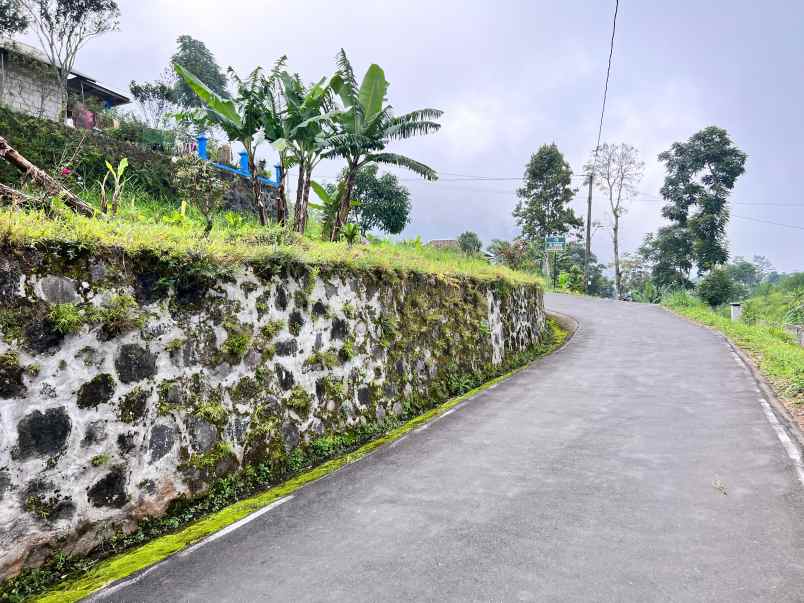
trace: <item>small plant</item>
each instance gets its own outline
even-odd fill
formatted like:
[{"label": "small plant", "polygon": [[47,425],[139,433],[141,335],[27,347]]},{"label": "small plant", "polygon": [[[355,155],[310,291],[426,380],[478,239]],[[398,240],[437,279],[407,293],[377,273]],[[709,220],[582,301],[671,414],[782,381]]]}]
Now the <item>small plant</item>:
[{"label": "small plant", "polygon": [[[125,172],[128,165],[128,159],[123,157],[116,168],[108,161],[105,162],[107,168],[107,172],[100,184],[101,200],[101,209],[104,214],[108,213],[111,208],[111,215],[116,215],[119,208],[119,201],[127,180],[123,178]],[[111,175],[114,183],[114,188],[111,192],[111,198],[109,198],[109,193],[107,190],[107,181]]]},{"label": "small plant", "polygon": [[129,295],[117,295],[112,298],[104,305],[91,311],[89,318],[93,322],[101,324],[101,332],[107,340],[118,336],[132,330],[142,328],[145,322],[145,318],[135,299]]},{"label": "small plant", "polygon": [[348,245],[351,246],[357,241],[359,240],[360,234],[360,229],[358,225],[353,223],[349,223],[344,225],[342,229],[342,234]]},{"label": "small plant", "polygon": [[251,329],[242,327],[234,323],[228,323],[223,326],[228,331],[228,336],[222,346],[223,353],[227,356],[238,361],[241,360],[248,350],[251,343],[252,337]]},{"label": "small plant", "polygon": [[185,344],[187,340],[180,338],[175,338],[166,344],[165,350],[171,353],[179,351]]},{"label": "small plant", "polygon": [[345,317],[350,320],[355,318],[355,311],[354,306],[349,302],[345,302],[342,307],[342,311]]},{"label": "small plant", "polygon": [[219,209],[229,185],[220,176],[217,170],[211,163],[194,155],[179,158],[175,163],[174,183],[181,196],[193,204],[204,217],[205,223],[204,237],[208,236],[213,226],[212,214]]},{"label": "small plant", "polygon": [[245,221],[242,215],[238,213],[231,211],[227,211],[223,216],[229,230],[240,230],[244,225]]},{"label": "small plant", "polygon": [[105,453],[101,453],[92,457],[91,462],[92,466],[99,467],[105,465],[109,462],[111,458],[109,454]]},{"label": "small plant", "polygon": [[49,313],[49,318],[53,325],[55,330],[64,335],[76,333],[84,323],[84,318],[75,304],[67,303],[53,305]]},{"label": "small plant", "polygon": [[186,201],[182,200],[179,209],[171,212],[162,217],[162,222],[169,225],[180,226],[184,224],[188,221],[187,212],[188,205]]},{"label": "small plant", "polygon": [[285,322],[282,320],[269,320],[261,329],[261,333],[264,338],[270,341],[275,338],[278,333],[284,328]]}]

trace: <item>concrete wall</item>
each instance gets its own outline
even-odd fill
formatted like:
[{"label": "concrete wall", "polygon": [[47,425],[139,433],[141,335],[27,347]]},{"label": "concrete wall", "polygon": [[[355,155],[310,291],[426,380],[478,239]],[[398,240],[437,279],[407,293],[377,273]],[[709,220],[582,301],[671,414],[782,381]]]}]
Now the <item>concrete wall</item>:
[{"label": "concrete wall", "polygon": [[0,103],[14,110],[29,114],[54,120],[58,119],[61,108],[59,87],[56,79],[49,67],[33,60],[24,58],[12,53],[0,51]]},{"label": "concrete wall", "polygon": [[[450,380],[470,376],[486,378],[518,361],[515,356],[537,344],[546,326],[541,289],[414,274],[311,267],[270,261],[230,269],[203,262],[188,263],[160,254],[127,255],[117,251],[89,253],[80,247],[0,248],[0,536],[0,575],[16,572],[25,564],[37,564],[56,548],[68,553],[87,552],[115,530],[131,530],[139,518],[161,513],[176,496],[202,494],[212,480],[249,464],[266,463],[280,471],[293,451],[327,434],[347,432],[363,423],[416,414],[449,397]],[[58,329],[72,315],[74,332],[66,335]]]}]

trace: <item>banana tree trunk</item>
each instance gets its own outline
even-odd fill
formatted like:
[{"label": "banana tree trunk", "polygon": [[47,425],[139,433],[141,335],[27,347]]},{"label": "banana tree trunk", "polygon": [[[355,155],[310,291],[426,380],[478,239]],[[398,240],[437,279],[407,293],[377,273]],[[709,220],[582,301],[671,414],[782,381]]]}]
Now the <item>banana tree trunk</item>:
[{"label": "banana tree trunk", "polygon": [[265,207],[263,202],[261,186],[258,177],[255,160],[254,153],[249,150],[248,155],[249,170],[251,175],[251,184],[260,223],[263,227],[267,224],[267,216]]},{"label": "banana tree trunk", "polygon": [[306,224],[308,219],[309,197],[310,191],[310,184],[312,173],[312,166],[308,165],[306,169],[303,199],[303,204],[304,210],[302,214],[303,223],[302,228],[300,232],[303,234],[306,228]]},{"label": "banana tree trunk", "polygon": [[286,172],[284,159],[280,158],[281,177],[277,191],[276,207],[277,215],[277,223],[281,225],[285,225],[287,217],[287,207],[285,195]]},{"label": "banana tree trunk", "polygon": [[296,201],[294,213],[294,219],[293,230],[303,234],[306,210],[303,203],[306,170],[304,161],[300,161],[298,166],[299,172],[297,183],[296,197]]},{"label": "banana tree trunk", "polygon": [[332,231],[330,241],[337,241],[340,235],[341,229],[348,219],[348,215],[351,209],[351,198],[357,169],[350,164],[348,172],[345,186],[339,203],[339,207],[335,222]]}]

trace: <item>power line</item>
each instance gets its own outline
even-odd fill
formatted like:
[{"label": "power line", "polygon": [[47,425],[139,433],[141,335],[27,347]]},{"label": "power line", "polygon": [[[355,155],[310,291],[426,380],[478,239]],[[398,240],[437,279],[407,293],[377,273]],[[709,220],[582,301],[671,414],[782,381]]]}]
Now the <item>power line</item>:
[{"label": "power line", "polygon": [[585,292],[588,289],[589,283],[589,263],[591,255],[592,219],[592,203],[594,174],[596,169],[598,158],[606,105],[608,88],[610,78],[614,44],[616,29],[616,23],[619,6],[619,0],[615,0],[615,9],[612,22],[612,29],[610,43],[610,49],[608,61],[598,130],[597,141],[594,150],[594,156],[592,165],[588,175],[588,186],[586,228],[585,247],[583,273],[583,288]]},{"label": "power line", "polygon": [[772,225],[800,230],[804,230],[804,226],[780,223],[772,221],[764,220],[756,218],[744,216],[732,215],[731,217]]},{"label": "power line", "polygon": [[595,149],[594,166],[596,166],[598,151],[602,134],[602,130],[607,97],[608,86],[610,77],[614,43],[616,28],[616,23],[619,4],[619,0],[616,0],[615,9],[613,19],[612,31],[610,43],[610,50],[604,89],[597,141]]}]

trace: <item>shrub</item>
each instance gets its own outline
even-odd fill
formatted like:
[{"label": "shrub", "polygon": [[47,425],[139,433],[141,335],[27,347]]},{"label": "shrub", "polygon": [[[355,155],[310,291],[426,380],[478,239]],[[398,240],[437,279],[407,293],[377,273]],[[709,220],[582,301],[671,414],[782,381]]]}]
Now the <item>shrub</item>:
[{"label": "shrub", "polygon": [[476,233],[472,231],[466,231],[458,236],[457,240],[458,244],[462,251],[468,255],[474,255],[479,254],[482,248],[482,242]]},{"label": "shrub", "polygon": [[717,307],[733,300],[738,294],[736,283],[725,269],[721,268],[714,268],[709,274],[700,281],[698,285],[698,294],[700,298],[712,307]]},{"label": "shrub", "polygon": [[70,303],[64,303],[62,304],[57,304],[50,309],[49,318],[52,322],[56,331],[65,335],[75,333],[78,331],[84,322],[84,318],[76,306]]}]

